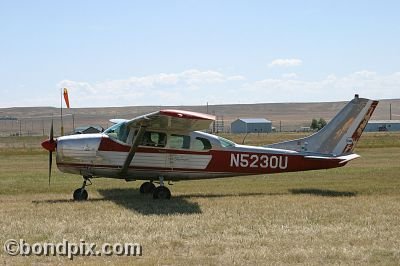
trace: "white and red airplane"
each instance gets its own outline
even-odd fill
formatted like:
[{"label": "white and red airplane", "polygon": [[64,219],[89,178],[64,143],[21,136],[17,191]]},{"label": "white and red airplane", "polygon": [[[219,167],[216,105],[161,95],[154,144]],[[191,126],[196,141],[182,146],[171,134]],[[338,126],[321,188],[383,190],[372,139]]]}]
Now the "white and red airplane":
[{"label": "white and red airplane", "polygon": [[[240,145],[218,136],[197,131],[207,129],[216,117],[207,114],[178,110],[163,110],[137,117],[131,120],[117,119],[111,121],[117,124],[98,134],[62,136],[54,139],[51,127],[50,139],[43,142],[42,146],[50,152],[49,171],[49,183],[51,174],[52,152],[56,150],[56,160],[58,168],[63,172],[81,175],[84,179],[82,187],[74,191],[73,196],[74,200],[85,200],[89,197],[85,187],[91,178],[102,177],[124,179],[128,181],[139,180],[147,180],[140,187],[140,193],[153,193],[153,198],[171,198],[171,192],[165,185],[164,181],[190,180],[301,171],[340,167],[360,156],[352,152],[379,101],[360,98],[356,95],[323,129],[308,137],[273,144],[260,147],[256,146]],[[159,181],[157,188],[153,181]]]}]

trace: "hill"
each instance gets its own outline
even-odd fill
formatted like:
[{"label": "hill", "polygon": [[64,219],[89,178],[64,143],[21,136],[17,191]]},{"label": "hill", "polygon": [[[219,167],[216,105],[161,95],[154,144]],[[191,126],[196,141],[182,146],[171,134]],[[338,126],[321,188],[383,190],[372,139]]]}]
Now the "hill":
[{"label": "hill", "polygon": [[[274,126],[278,128],[281,122],[282,130],[294,130],[302,126],[308,126],[312,118],[317,118],[321,117],[329,121],[347,102],[321,102],[317,103],[268,103],[246,104],[212,105],[208,105],[208,112],[216,115],[223,119],[227,129],[234,119],[248,117],[266,118],[272,121]],[[65,132],[71,132],[74,125],[76,127],[84,125],[99,125],[105,128],[110,126],[109,119],[116,118],[124,118],[128,119],[160,109],[180,109],[207,113],[207,106],[132,106],[127,107],[87,108],[79,108],[63,109]],[[9,120],[0,120],[0,135],[6,135],[15,134],[20,132],[24,135],[37,135],[46,134],[49,130],[51,120],[53,117],[56,134],[58,134],[60,126],[60,109],[52,107],[16,107],[14,108],[0,108],[0,117],[11,117],[16,118],[21,121]],[[400,99],[389,99],[385,100],[381,100],[372,118],[373,119],[389,119],[389,105],[392,104],[392,119],[400,119]]]}]

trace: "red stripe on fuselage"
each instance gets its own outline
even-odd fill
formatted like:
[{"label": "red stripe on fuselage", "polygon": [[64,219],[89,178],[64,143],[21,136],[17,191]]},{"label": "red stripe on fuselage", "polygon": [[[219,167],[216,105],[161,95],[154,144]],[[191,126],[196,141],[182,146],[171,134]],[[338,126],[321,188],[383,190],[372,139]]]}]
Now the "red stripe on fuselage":
[{"label": "red stripe on fuselage", "polygon": [[219,151],[211,151],[212,159],[206,170],[211,171],[209,170],[220,172],[232,172],[254,174],[264,174],[285,172],[289,172],[311,170],[324,169],[338,167],[343,165],[339,165],[340,159],[310,159],[306,158],[302,155],[286,154],[257,153],[249,152]]},{"label": "red stripe on fuselage", "polygon": [[103,137],[101,140],[98,150],[101,151],[106,151],[125,152],[129,152],[130,148],[130,145],[124,145],[114,141],[113,140],[109,138]]}]

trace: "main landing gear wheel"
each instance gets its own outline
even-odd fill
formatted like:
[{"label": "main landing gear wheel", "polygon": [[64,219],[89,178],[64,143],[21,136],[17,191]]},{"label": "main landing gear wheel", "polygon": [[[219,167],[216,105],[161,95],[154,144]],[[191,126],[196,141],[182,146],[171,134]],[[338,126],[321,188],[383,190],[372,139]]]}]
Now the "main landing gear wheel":
[{"label": "main landing gear wheel", "polygon": [[169,199],[171,198],[171,194],[170,190],[166,187],[164,185],[164,178],[163,176],[159,176],[159,180],[160,186],[156,187],[153,192],[153,199]]},{"label": "main landing gear wheel", "polygon": [[169,189],[167,187],[163,186],[156,187],[153,193],[153,198],[156,199],[170,199],[171,197],[171,193]]},{"label": "main landing gear wheel", "polygon": [[153,193],[154,189],[155,191],[156,186],[151,182],[144,182],[140,187],[140,193],[142,194],[146,194]]},{"label": "main landing gear wheel", "polygon": [[73,194],[73,199],[76,201],[84,201],[88,199],[88,192],[83,188],[79,188],[75,190]]}]

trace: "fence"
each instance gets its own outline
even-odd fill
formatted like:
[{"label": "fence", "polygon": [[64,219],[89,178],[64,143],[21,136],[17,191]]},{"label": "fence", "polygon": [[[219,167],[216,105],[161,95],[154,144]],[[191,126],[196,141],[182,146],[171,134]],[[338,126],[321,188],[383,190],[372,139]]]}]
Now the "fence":
[{"label": "fence", "polygon": [[[48,136],[50,131],[51,124],[53,121],[54,136],[61,136],[61,121],[60,116],[55,117],[33,117],[13,119],[0,119],[0,136]],[[81,126],[92,125],[91,121],[96,121],[86,117],[79,118],[81,117],[74,115],[64,115],[63,118],[63,123],[64,135],[73,133],[75,128]],[[108,127],[110,124],[107,119],[103,127]]]},{"label": "fence", "polygon": [[[11,118],[0,118],[0,136],[48,136],[49,134],[52,121],[53,121],[54,133],[55,136],[61,136],[61,121],[60,116],[54,116],[52,117],[41,117]],[[107,128],[112,125],[109,121],[110,117],[101,117],[93,115],[74,115],[68,114],[63,117],[63,121],[64,135],[73,133],[75,128],[82,126],[94,125],[104,127],[102,128]],[[299,122],[295,124],[291,121],[277,120],[279,121],[271,121],[275,132],[280,132],[301,131],[301,128],[307,126],[306,122]],[[230,125],[233,119],[226,119],[222,116],[217,116],[217,120],[211,125],[210,130],[213,133],[230,133]]]}]

